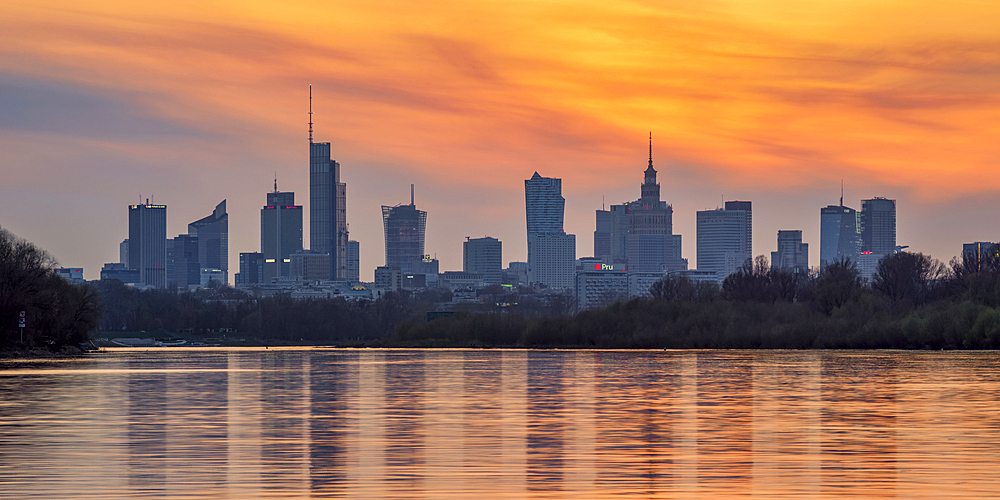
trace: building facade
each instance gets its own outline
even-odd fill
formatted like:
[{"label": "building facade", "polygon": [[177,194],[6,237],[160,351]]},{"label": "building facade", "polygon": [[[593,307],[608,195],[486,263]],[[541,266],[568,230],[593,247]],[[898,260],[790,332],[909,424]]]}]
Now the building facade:
[{"label": "building facade", "polygon": [[419,210],[415,207],[413,189],[411,184],[411,203],[407,205],[403,204],[392,207],[382,205],[385,245],[385,265],[391,268],[398,268],[405,272],[411,272],[418,262],[423,259],[426,228],[427,212]]},{"label": "building facade", "polygon": [[340,280],[352,284],[360,282],[360,247],[358,241],[350,240],[349,239],[347,249],[347,270],[346,275]]},{"label": "building facade", "polygon": [[529,235],[529,241],[534,250],[529,254],[528,273],[528,279],[530,283],[536,283],[545,285],[554,290],[564,289],[569,290],[573,289],[574,285],[575,264],[576,256],[575,235],[560,232]]},{"label": "building facade", "polygon": [[532,239],[532,235],[563,233],[563,225],[565,201],[561,194],[561,179],[543,177],[536,171],[530,179],[524,181],[525,186],[526,227],[528,238],[527,248],[529,265],[534,250]]},{"label": "building facade", "polygon": [[228,215],[226,209],[226,200],[222,200],[215,208],[210,215],[188,224],[188,234],[197,239],[197,259],[201,267],[220,271],[225,278],[221,282],[228,283]]},{"label": "building facade", "polygon": [[263,275],[263,265],[264,261],[263,254],[258,252],[239,253],[239,272],[236,276],[235,282],[238,287],[248,287],[261,284]]},{"label": "building facade", "polygon": [[340,181],[340,164],[331,158],[331,146],[329,142],[313,143],[310,134],[310,249],[317,252],[330,255],[331,263],[331,280],[338,280],[347,276],[347,248],[349,239],[346,215],[346,184]]},{"label": "building facade", "polygon": [[862,207],[859,217],[859,227],[861,238],[861,251],[883,256],[893,253],[896,249],[896,200],[876,197],[871,199],[862,200]]},{"label": "building facade", "polygon": [[467,273],[481,274],[485,285],[501,284],[502,258],[502,242],[496,238],[485,237],[472,239],[468,238],[463,244],[463,271]]},{"label": "building facade", "polygon": [[181,289],[186,289],[192,286],[198,287],[201,282],[200,278],[201,266],[199,260],[199,242],[197,237],[183,233],[167,241],[167,280],[168,286],[175,286]]},{"label": "building facade", "polygon": [[842,257],[846,257],[856,262],[861,250],[861,240],[859,228],[859,219],[856,210],[842,205],[838,206],[831,205],[821,209],[820,248],[820,266],[823,267]]},{"label": "building facade", "polygon": [[303,250],[291,254],[290,258],[291,262],[291,275],[300,276],[303,282],[310,282],[329,281],[331,260],[329,255],[310,250]]},{"label": "building facade", "polygon": [[777,234],[777,251],[771,252],[771,264],[772,268],[780,269],[799,274],[807,274],[809,270],[808,257],[808,243],[802,243],[802,230],[779,230]]},{"label": "building facade", "polygon": [[[628,228],[625,238],[625,254],[629,272],[662,272],[687,269],[687,262],[681,256],[681,235],[673,235],[672,228],[673,207],[660,200],[660,185],[656,179],[657,173],[653,166],[651,138],[650,140],[648,165],[640,189],[641,196],[639,200],[628,204],[624,210],[627,214]],[[612,214],[612,247],[615,243],[615,218]],[[619,207],[618,212],[624,211]],[[613,263],[619,262],[615,258]],[[612,212],[616,211],[613,205]]]},{"label": "building facade", "polygon": [[261,209],[261,251],[264,259],[261,280],[262,284],[269,284],[273,278],[291,275],[291,254],[302,251],[303,213],[302,207],[294,204],[294,192],[280,192],[276,190],[267,194],[267,205]]},{"label": "building facade", "polygon": [[128,268],[139,270],[141,283],[156,288],[163,288],[167,285],[166,276],[166,209],[166,205],[157,205],[149,204],[148,199],[146,204],[130,205],[129,209]]},{"label": "building facade", "polygon": [[[701,271],[716,272],[720,282],[741,267],[752,255],[749,238],[747,232],[750,228],[750,215],[742,208],[722,209],[700,211],[696,212],[697,236],[697,269]],[[751,202],[739,202],[733,207],[747,207]]]}]

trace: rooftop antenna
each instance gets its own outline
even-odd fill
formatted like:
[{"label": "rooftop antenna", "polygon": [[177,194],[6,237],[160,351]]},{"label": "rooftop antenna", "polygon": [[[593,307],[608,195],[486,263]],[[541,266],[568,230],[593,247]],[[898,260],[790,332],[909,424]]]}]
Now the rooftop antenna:
[{"label": "rooftop antenna", "polygon": [[602,211],[605,211],[605,197],[606,196],[602,195]]},{"label": "rooftop antenna", "polygon": [[277,181],[276,173],[275,171],[274,178],[274,192],[276,193],[278,192]]},{"label": "rooftop antenna", "polygon": [[843,178],[842,180],[841,192],[840,201],[840,206],[843,207],[843,197],[844,187]]},{"label": "rooftop antenna", "polygon": [[414,200],[414,184],[411,184],[411,206],[413,206],[415,205]]},{"label": "rooftop antenna", "polygon": [[309,86],[309,143],[312,144],[313,142],[313,129],[312,114],[313,116],[312,107],[312,86],[310,83]]}]

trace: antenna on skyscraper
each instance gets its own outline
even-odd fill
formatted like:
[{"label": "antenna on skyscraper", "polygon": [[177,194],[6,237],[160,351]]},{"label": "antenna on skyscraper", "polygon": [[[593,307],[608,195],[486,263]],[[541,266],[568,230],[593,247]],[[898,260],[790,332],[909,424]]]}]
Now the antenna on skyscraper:
[{"label": "antenna on skyscraper", "polygon": [[414,198],[414,184],[411,184],[411,206],[413,206],[415,205]]},{"label": "antenna on skyscraper", "polygon": [[274,192],[277,193],[278,191],[277,184],[277,180],[276,173],[275,171],[274,178]]},{"label": "antenna on skyscraper", "polygon": [[309,86],[309,143],[312,144],[313,142],[313,129],[312,114],[313,116],[312,107],[312,86],[310,83]]},{"label": "antenna on skyscraper", "polygon": [[840,206],[843,207],[843,197],[844,187],[843,178],[842,180],[841,192],[840,201]]}]

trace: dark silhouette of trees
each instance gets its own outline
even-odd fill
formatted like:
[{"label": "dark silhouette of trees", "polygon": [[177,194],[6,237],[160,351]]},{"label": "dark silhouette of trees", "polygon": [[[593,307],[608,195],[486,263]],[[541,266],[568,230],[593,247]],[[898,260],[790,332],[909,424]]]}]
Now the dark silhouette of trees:
[{"label": "dark silhouette of trees", "polygon": [[773,303],[778,300],[790,302],[796,300],[799,288],[799,280],[798,276],[788,271],[771,267],[766,257],[761,255],[752,260],[748,259],[740,269],[726,277],[722,286],[722,297],[728,300],[743,301],[753,301]]},{"label": "dark silhouette of trees", "polygon": [[[48,254],[34,245],[0,228],[0,335],[0,351],[7,351],[19,348],[39,348],[58,350],[68,346],[75,347],[88,340],[88,334],[97,327],[100,313],[100,307],[97,294],[91,287],[74,285],[54,273],[55,260]],[[23,332],[18,323],[23,310],[25,325]]]},{"label": "dark silhouette of trees", "polygon": [[895,307],[911,308],[925,302],[930,296],[935,287],[946,278],[946,270],[941,263],[921,253],[900,252],[888,255],[880,260],[872,284],[873,291],[879,294]]},{"label": "dark silhouette of trees", "polygon": [[813,299],[817,308],[826,315],[830,315],[835,309],[842,307],[858,298],[863,291],[864,283],[855,263],[845,257],[834,260],[825,267],[815,279],[812,292]]}]

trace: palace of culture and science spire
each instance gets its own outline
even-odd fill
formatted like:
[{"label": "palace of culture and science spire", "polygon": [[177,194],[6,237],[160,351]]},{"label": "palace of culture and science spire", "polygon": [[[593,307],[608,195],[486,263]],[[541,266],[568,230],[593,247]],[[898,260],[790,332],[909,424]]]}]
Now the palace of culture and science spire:
[{"label": "palace of culture and science spire", "polygon": [[626,267],[631,272],[661,272],[687,269],[687,261],[681,257],[681,235],[674,235],[672,223],[673,208],[660,198],[660,185],[656,180],[657,171],[653,168],[651,135],[648,163],[640,189],[641,199],[620,205],[612,205],[609,210],[597,210],[597,229],[594,240],[608,242],[595,249],[595,257],[618,267]]}]

